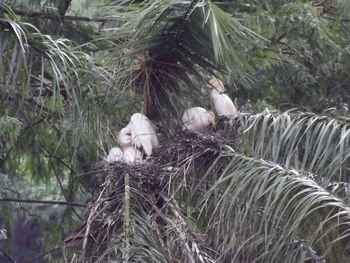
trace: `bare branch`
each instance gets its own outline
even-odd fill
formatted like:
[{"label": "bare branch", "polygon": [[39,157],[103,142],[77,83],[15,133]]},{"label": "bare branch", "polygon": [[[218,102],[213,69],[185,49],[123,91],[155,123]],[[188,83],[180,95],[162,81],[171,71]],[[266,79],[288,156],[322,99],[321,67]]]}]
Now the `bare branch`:
[{"label": "bare branch", "polygon": [[27,203],[37,204],[54,205],[60,205],[71,206],[82,207],[86,207],[86,205],[78,203],[73,203],[62,201],[55,201],[41,200],[25,199],[7,198],[0,198],[0,202],[8,202]]},{"label": "bare branch", "polygon": [[0,253],[3,254],[10,262],[15,263],[16,263],[16,260],[15,260],[8,254],[3,250],[1,248]]}]

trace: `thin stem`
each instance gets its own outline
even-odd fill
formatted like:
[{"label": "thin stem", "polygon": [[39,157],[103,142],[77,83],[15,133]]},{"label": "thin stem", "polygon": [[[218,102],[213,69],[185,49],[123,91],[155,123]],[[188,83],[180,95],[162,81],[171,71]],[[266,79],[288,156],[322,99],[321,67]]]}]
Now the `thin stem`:
[{"label": "thin stem", "polygon": [[0,202],[8,202],[27,203],[39,204],[52,205],[62,205],[71,206],[82,207],[86,207],[86,205],[78,203],[73,203],[62,201],[56,201],[44,200],[26,199],[8,198],[0,198]]},{"label": "thin stem", "polygon": [[10,262],[15,263],[16,263],[16,260],[12,258],[9,254],[4,251],[5,250],[0,249],[0,253],[4,255]]}]

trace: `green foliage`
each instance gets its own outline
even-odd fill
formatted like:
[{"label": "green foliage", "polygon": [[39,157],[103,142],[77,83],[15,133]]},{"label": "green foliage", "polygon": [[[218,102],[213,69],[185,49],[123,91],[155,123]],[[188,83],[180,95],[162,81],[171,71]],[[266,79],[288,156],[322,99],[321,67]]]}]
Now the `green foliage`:
[{"label": "green foliage", "polygon": [[292,169],[286,169],[276,164],[234,153],[226,153],[218,162],[215,170],[219,169],[218,176],[215,183],[204,197],[201,218],[204,224],[210,225],[208,236],[208,242],[218,249],[218,262],[226,262],[230,260],[241,262],[303,262],[313,259],[319,262],[323,257],[327,261],[347,262],[347,251],[343,246],[348,247],[348,230],[349,224],[348,207],[344,201],[336,197],[315,182],[312,175]]},{"label": "green foliage", "polygon": [[[328,107],[341,107],[349,104],[348,84],[349,58],[348,46],[349,30],[349,23],[342,12],[345,3],[341,1],[324,1],[317,4],[312,1],[265,1],[261,3],[252,2],[250,9],[242,12],[238,9],[237,13],[243,16],[248,27],[269,39],[270,43],[264,51],[254,51],[251,57],[248,57],[249,63],[256,63],[256,68],[259,79],[256,84],[259,88],[247,93],[244,89],[244,85],[238,85],[239,89],[234,93],[254,101],[258,99],[265,98],[272,106],[277,107],[284,103],[286,109],[293,107],[305,107],[318,113]],[[239,79],[234,77],[229,80],[233,84],[241,84]]]},{"label": "green foliage", "polygon": [[[140,3],[134,2],[122,5],[110,4],[110,12],[119,19],[118,28],[108,29],[108,38],[113,39],[120,39],[120,45],[111,50],[116,50],[111,63],[116,64],[115,60],[125,57],[122,61],[126,64],[121,67],[117,66],[117,84],[132,88],[139,94],[145,94],[144,109],[149,118],[157,118],[159,114],[164,114],[164,109],[169,110],[176,116],[182,114],[184,98],[200,96],[208,77],[218,71],[224,71],[234,65],[236,75],[243,80],[249,81],[251,77],[247,74],[250,70],[246,63],[242,63],[246,51],[250,48],[264,42],[262,38],[241,24],[210,1],[194,1],[190,3],[170,0],[168,1],[144,1]],[[121,48],[128,48],[124,52],[120,55]]]},{"label": "green foliage", "polygon": [[[338,120],[328,115],[319,116],[314,114],[291,111],[283,113],[265,111],[259,114],[243,118],[242,127],[245,131],[243,135],[243,141],[247,146],[245,153],[256,158],[260,158],[278,163],[288,168],[292,167],[298,170],[308,171],[319,176],[316,180],[327,184],[333,180],[340,182],[346,182],[349,175],[347,168],[350,155],[349,136],[349,119],[344,119]],[[330,114],[331,110],[326,113]]]},{"label": "green foliage", "polygon": [[[163,132],[178,125],[178,118],[187,106],[209,106],[207,81],[214,75],[223,78],[227,92],[232,98],[237,97],[242,114],[234,121],[234,151],[223,143],[219,157],[213,155],[207,163],[198,163],[199,152],[188,151],[185,161],[168,170],[172,173],[163,190],[168,205],[162,216],[171,227],[168,231],[168,248],[159,237],[152,212],[153,199],[135,183],[139,179],[132,176],[127,180],[134,187],[115,190],[121,205],[115,227],[119,227],[105,255],[97,255],[102,263],[111,251],[117,250],[136,261],[159,262],[281,262],[348,262],[349,244],[349,157],[350,139],[349,104],[350,40],[349,1],[340,0],[314,1],[287,1],[265,0],[214,1],[206,0],[188,1],[160,0],[132,1],[72,0],[65,17],[60,14],[60,5],[69,1],[31,1],[4,1],[0,6],[0,186],[1,197],[74,201],[83,201],[90,197],[89,189],[96,189],[97,180],[88,173],[115,142],[117,131],[125,125],[132,112],[142,111],[154,120]],[[53,251],[42,257],[43,262],[60,262],[61,253],[56,251],[76,221],[76,209],[59,207],[17,206],[5,203],[0,206],[0,240],[7,229],[6,249],[14,254],[15,221],[20,226],[38,216],[40,224],[33,242],[43,251]],[[135,242],[124,242],[127,236]],[[137,198],[128,201],[128,194]],[[80,16],[99,16],[90,18]]]},{"label": "green foliage", "polygon": [[6,148],[13,146],[16,140],[19,135],[22,128],[22,124],[21,123],[18,119],[6,116],[0,118],[0,133],[1,143],[0,145],[2,150],[1,152]]}]

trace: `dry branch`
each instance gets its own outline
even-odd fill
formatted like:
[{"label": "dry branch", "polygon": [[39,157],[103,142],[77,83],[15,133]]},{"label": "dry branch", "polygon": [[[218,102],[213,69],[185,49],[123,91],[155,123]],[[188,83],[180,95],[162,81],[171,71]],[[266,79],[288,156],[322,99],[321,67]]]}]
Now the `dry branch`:
[{"label": "dry branch", "polygon": [[[146,228],[152,236],[157,237],[151,242],[156,242],[158,247],[162,247],[162,251],[167,251],[169,258],[180,258],[186,262],[196,262],[209,263],[214,262],[213,253],[195,231],[187,222],[180,205],[176,201],[174,192],[169,192],[169,188],[187,187],[191,184],[184,183],[179,171],[193,167],[198,171],[205,170],[214,162],[221,152],[221,144],[230,142],[219,134],[210,132],[204,136],[181,130],[177,131],[168,131],[167,135],[161,138],[161,145],[153,152],[152,156],[140,164],[130,165],[120,162],[112,164],[102,163],[98,164],[95,174],[91,173],[100,184],[93,190],[96,194],[96,198],[87,208],[84,219],[79,228],[72,233],[66,238],[64,247],[65,253],[67,248],[73,249],[77,262],[102,262],[108,258],[119,262],[137,256],[137,247],[143,252],[142,246],[146,245],[149,237],[142,235]],[[192,180],[195,186],[195,177],[187,178],[188,182]],[[140,226],[142,231],[136,231]]]},{"label": "dry branch", "polygon": [[0,198],[0,202],[8,202],[27,203],[37,204],[52,205],[60,205],[71,206],[82,207],[86,207],[86,205],[78,203],[74,203],[62,201],[55,201],[41,200],[25,199],[7,198]]}]

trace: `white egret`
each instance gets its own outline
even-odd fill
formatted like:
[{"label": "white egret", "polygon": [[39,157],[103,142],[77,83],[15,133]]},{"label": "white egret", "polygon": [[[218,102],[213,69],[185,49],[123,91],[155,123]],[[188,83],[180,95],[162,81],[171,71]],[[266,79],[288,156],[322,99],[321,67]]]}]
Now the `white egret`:
[{"label": "white egret", "polygon": [[225,94],[223,94],[224,90],[224,87],[221,81],[217,79],[212,79],[208,82],[213,88],[210,95],[213,104],[216,112],[218,116],[233,116],[233,117],[237,116],[237,110],[234,104],[230,98],[230,97]]},{"label": "white egret", "polygon": [[143,149],[147,156],[151,156],[153,148],[159,145],[158,139],[156,134],[155,129],[151,121],[144,115],[140,113],[134,113],[131,117],[128,126],[130,129],[132,144],[136,146],[138,149],[143,148]]},{"label": "white egret", "polygon": [[129,125],[127,125],[127,126],[120,130],[118,134],[118,141],[119,145],[123,148],[125,148],[131,145],[132,143],[131,130]]},{"label": "white egret", "polygon": [[131,133],[131,127],[128,123],[128,125],[119,131],[118,138],[119,145],[121,146],[123,150],[122,155],[120,159],[122,161],[129,164],[142,161],[142,153],[140,150],[136,149],[133,145]]},{"label": "white egret", "polygon": [[114,147],[110,149],[109,153],[104,159],[105,161],[109,163],[113,163],[119,161],[121,161],[123,157],[123,151],[118,147]]},{"label": "white egret", "polygon": [[215,116],[213,112],[212,111],[208,111],[205,109],[201,107],[194,107],[186,110],[182,116],[183,128],[192,131],[196,132],[203,133],[207,131],[210,125],[215,126]]},{"label": "white egret", "polygon": [[221,80],[220,80],[216,78],[213,78],[209,80],[209,84],[220,93],[226,92],[225,91],[224,86]]},{"label": "white egret", "polygon": [[134,147],[132,146],[128,146],[130,147],[125,148],[123,152],[123,154],[122,161],[126,163],[135,163],[142,162],[142,152]]}]

